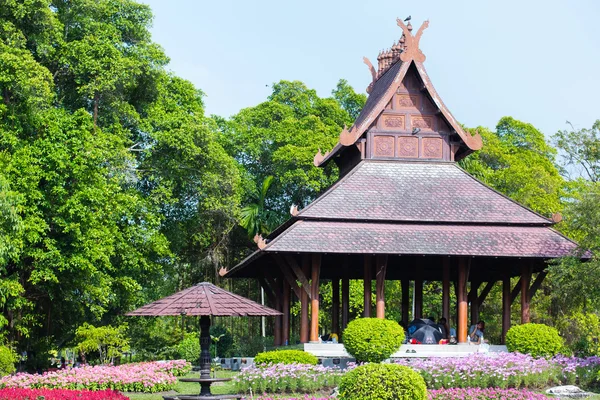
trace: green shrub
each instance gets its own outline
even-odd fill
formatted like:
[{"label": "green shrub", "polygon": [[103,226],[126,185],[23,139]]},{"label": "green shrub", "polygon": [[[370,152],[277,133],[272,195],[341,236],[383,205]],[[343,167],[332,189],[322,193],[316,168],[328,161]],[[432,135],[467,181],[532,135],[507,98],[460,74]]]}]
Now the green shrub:
[{"label": "green shrub", "polygon": [[394,321],[375,318],[361,318],[350,322],[343,333],[343,340],[345,348],[359,362],[380,362],[390,357],[393,353],[399,349],[404,338],[404,331],[402,327]]},{"label": "green shrub", "polygon": [[0,377],[14,373],[16,370],[15,365],[18,360],[17,355],[11,348],[4,346],[0,346]]},{"label": "green shrub", "polygon": [[427,393],[425,381],[419,374],[408,367],[395,364],[368,364],[357,367],[346,374],[342,377],[339,387],[339,398],[342,400],[400,400],[404,399],[417,400],[425,400],[427,397]]},{"label": "green shrub", "polygon": [[185,338],[177,345],[177,350],[179,357],[197,366],[200,356],[200,345],[199,338],[197,334],[186,334]]},{"label": "green shrub", "polygon": [[256,355],[254,362],[256,365],[283,364],[291,364],[295,363],[302,364],[317,365],[318,361],[317,357],[304,351],[298,350],[278,350],[274,351],[263,352]]},{"label": "green shrub", "polygon": [[525,354],[529,354],[535,357],[550,357],[556,355],[563,347],[563,341],[555,328],[540,324],[529,323],[527,324],[514,326],[509,329],[506,335],[506,345],[508,350],[512,352],[516,351]]}]

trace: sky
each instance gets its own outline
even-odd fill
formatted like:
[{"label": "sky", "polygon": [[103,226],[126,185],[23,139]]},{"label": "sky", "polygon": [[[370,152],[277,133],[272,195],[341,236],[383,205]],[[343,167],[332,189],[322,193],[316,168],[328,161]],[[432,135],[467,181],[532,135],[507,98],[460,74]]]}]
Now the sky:
[{"label": "sky", "polygon": [[600,2],[593,0],[426,1],[350,0],[343,1],[179,0],[140,0],[153,8],[153,40],[162,46],[171,60],[169,68],[176,75],[189,80],[205,93],[206,113],[226,117],[267,100],[272,84],[281,80],[300,80],[323,97],[330,96],[340,78],[346,79],[355,90],[363,93],[372,78],[361,57],[367,56],[375,66],[379,50],[390,47],[402,35],[395,18],[411,15],[415,32],[426,18],[430,23],[421,40],[420,47],[426,56],[425,67],[439,95],[459,122],[469,127],[482,126],[493,129],[500,118],[507,115],[531,123],[548,136],[568,127],[568,120],[577,128],[589,128],[600,116],[600,16]]}]

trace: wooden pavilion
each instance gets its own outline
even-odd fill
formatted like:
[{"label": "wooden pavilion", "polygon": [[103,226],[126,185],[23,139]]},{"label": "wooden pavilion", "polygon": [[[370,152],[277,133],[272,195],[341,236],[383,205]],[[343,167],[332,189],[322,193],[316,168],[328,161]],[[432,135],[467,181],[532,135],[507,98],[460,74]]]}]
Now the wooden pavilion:
[{"label": "wooden pavilion", "polygon": [[[423,281],[442,281],[442,315],[450,322],[450,288],[453,281],[457,300],[457,332],[459,342],[466,342],[469,303],[471,321],[477,321],[481,305],[496,282],[502,282],[502,342],[510,325],[511,305],[520,293],[522,323],[529,322],[530,301],[546,275],[547,260],[571,254],[578,245],[551,228],[558,218],[550,220],[528,209],[478,181],[459,167],[456,162],[482,147],[482,138],[465,131],[452,115],[434,88],[423,64],[425,56],[419,48],[419,41],[428,24],[427,20],[414,36],[411,24],[396,20],[403,32],[401,39],[390,49],[379,54],[377,71],[365,57],[373,79],[367,90],[369,98],[351,129],[342,129],[338,144],[327,154],[316,153],[315,166],[323,166],[332,161],[339,167],[340,180],[303,210],[292,209],[292,217],[266,238],[257,238],[258,250],[222,275],[229,277],[257,278],[276,308],[284,313],[275,320],[275,344],[287,343],[290,329],[290,305],[292,293],[301,300],[300,338],[302,343],[318,341],[319,280],[331,280],[333,289],[333,331],[342,332],[348,322],[349,300],[349,279],[362,279],[364,283],[364,316],[371,316],[371,281],[376,280],[376,317],[385,318],[384,284],[386,280],[400,280],[402,289],[401,313],[403,322],[408,323],[409,282],[414,281],[414,318],[422,317]],[[521,277],[515,287],[511,287],[510,277]],[[340,281],[341,285],[341,322],[340,315]]]}]

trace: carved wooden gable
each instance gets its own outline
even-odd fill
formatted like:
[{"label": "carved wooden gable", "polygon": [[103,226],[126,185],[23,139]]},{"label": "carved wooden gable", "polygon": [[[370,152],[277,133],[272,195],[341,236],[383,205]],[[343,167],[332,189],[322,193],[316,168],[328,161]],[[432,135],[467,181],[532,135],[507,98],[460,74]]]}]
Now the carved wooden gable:
[{"label": "carved wooden gable", "polygon": [[453,160],[453,155],[451,151],[450,136],[452,131],[439,111],[430,99],[428,94],[414,66],[412,66],[405,76],[402,82],[383,111],[370,127],[367,134],[367,158],[390,159],[421,159],[447,161]]}]

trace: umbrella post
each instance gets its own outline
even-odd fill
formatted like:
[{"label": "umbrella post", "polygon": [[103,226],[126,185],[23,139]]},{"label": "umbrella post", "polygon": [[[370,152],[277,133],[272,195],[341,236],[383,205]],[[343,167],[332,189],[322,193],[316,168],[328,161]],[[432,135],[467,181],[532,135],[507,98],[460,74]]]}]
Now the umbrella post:
[{"label": "umbrella post", "polygon": [[[200,326],[201,330],[200,335],[200,345],[201,349],[200,356],[200,379],[210,379],[211,362],[210,353],[210,336],[209,332],[211,323],[210,316],[200,316]],[[201,388],[200,395],[211,395],[210,386],[210,382],[201,382]]]}]

